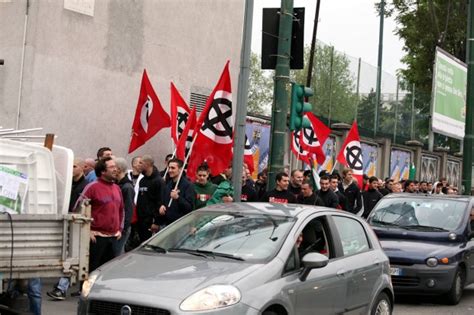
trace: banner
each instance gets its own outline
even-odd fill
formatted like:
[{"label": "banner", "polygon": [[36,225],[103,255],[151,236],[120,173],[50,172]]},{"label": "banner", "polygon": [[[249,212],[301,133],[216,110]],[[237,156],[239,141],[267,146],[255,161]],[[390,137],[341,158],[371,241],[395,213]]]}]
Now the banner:
[{"label": "banner", "polygon": [[441,49],[437,47],[435,59],[435,66],[433,78],[433,94],[431,114],[432,114],[432,131],[448,136],[460,139],[464,138],[466,106],[467,70],[466,65]]},{"label": "banner", "polygon": [[28,189],[28,177],[27,175],[9,167],[4,166],[0,166],[0,211],[5,211],[14,214],[18,214],[22,211],[26,197]]},{"label": "banner", "polygon": [[390,178],[395,181],[406,180],[409,178],[409,174],[411,162],[411,152],[402,150],[393,149],[391,150],[390,169]]}]

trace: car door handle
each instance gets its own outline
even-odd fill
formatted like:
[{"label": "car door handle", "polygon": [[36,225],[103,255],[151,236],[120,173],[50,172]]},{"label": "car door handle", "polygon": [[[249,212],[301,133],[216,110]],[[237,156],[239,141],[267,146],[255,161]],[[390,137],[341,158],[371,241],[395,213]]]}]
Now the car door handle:
[{"label": "car door handle", "polygon": [[373,261],[374,265],[380,265],[380,260],[378,259],[376,259]]},{"label": "car door handle", "polygon": [[338,271],[336,272],[338,273],[336,273],[338,277],[342,277],[345,276],[346,272],[346,270],[342,269]]}]

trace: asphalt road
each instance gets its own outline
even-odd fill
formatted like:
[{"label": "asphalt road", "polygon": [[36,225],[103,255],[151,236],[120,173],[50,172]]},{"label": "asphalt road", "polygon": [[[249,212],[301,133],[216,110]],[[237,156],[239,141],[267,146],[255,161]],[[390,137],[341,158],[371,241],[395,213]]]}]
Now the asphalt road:
[{"label": "asphalt road", "polygon": [[[397,297],[393,315],[419,315],[426,314],[461,315],[474,314],[474,285],[472,285],[466,288],[461,302],[456,306],[448,306],[443,304],[437,299],[422,298],[418,297],[414,298],[405,298]],[[78,298],[68,296],[67,300],[63,301],[52,301],[45,293],[50,290],[54,281],[53,279],[43,281],[43,306],[42,313],[45,315],[55,315],[59,314],[64,315],[72,315],[76,314]],[[71,292],[77,290],[77,286],[70,291]]]}]

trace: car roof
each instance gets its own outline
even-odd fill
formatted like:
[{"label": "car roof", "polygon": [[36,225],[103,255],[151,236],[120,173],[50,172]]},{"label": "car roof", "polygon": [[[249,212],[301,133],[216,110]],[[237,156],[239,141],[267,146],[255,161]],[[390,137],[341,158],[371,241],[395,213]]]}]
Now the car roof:
[{"label": "car roof", "polygon": [[431,199],[445,200],[452,199],[469,202],[470,201],[474,198],[474,197],[466,195],[445,195],[437,194],[405,193],[394,193],[384,196],[384,199],[397,198],[406,198],[415,199],[413,198],[419,199],[423,198],[424,199],[428,198]]},{"label": "car roof", "polygon": [[318,212],[331,212],[340,213],[340,211],[333,209],[319,206],[315,206],[299,204],[285,204],[261,202],[243,202],[239,203],[223,203],[204,207],[196,211],[227,211],[242,212],[256,214],[262,214],[279,215],[292,217],[296,217],[305,212],[309,212],[313,213]]}]

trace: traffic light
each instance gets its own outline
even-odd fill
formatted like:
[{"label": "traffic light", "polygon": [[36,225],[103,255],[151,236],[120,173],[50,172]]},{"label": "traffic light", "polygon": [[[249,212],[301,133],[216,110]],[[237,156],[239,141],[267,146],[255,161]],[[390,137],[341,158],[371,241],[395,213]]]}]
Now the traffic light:
[{"label": "traffic light", "polygon": [[304,117],[306,112],[311,112],[313,106],[309,103],[305,102],[305,98],[309,97],[313,95],[313,90],[300,84],[292,83],[292,88],[290,108],[290,131],[298,130],[302,128],[310,127],[310,123],[307,117]]}]

